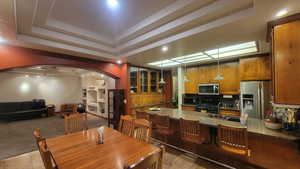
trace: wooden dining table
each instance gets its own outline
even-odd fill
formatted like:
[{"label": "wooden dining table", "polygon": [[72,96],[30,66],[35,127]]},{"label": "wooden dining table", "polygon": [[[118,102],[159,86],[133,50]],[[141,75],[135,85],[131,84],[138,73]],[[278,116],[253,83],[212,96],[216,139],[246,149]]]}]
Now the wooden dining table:
[{"label": "wooden dining table", "polygon": [[125,164],[137,162],[141,160],[150,154],[160,150],[159,148],[153,145],[143,142],[137,140],[131,137],[125,135],[111,128],[105,127],[104,132],[104,144],[97,144],[98,136],[96,128],[83,131],[71,134],[60,136],[54,138],[50,138],[46,140],[49,150],[52,154],[55,161],[59,169],[123,169]]}]

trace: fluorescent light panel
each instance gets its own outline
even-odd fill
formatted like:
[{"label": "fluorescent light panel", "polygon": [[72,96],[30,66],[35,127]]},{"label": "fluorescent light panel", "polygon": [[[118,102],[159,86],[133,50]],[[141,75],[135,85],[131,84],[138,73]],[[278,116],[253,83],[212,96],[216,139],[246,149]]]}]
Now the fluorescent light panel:
[{"label": "fluorescent light panel", "polygon": [[[214,50],[210,50],[203,52],[195,53],[190,55],[182,56],[166,60],[158,61],[150,63],[148,63],[149,65],[161,67],[168,67],[177,65],[203,61],[205,61],[219,58],[218,57],[218,49],[212,49]],[[219,57],[221,58],[225,58],[230,57],[243,55],[251,53],[258,52],[257,44],[254,40],[250,42],[242,43],[241,44],[233,45],[221,48],[219,48]]]}]

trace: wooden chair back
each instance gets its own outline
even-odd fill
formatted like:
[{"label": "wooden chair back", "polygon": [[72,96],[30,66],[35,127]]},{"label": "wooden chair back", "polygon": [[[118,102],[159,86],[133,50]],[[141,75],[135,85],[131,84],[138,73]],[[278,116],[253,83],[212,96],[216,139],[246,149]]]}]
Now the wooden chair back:
[{"label": "wooden chair back", "polygon": [[66,115],[64,119],[65,123],[65,134],[68,134],[88,129],[87,120],[87,114],[85,113],[81,114],[77,113],[67,116]]},{"label": "wooden chair back", "polygon": [[136,119],[144,119],[149,120],[149,116],[147,112],[141,111],[136,111]]},{"label": "wooden chair back", "polygon": [[37,145],[42,159],[45,167],[45,169],[55,169],[57,168],[56,165],[54,158],[52,156],[51,152],[48,150],[46,142],[46,139],[41,136],[41,133],[39,128],[36,128],[33,133],[36,140],[36,143]]},{"label": "wooden chair back", "polygon": [[157,151],[145,158],[140,160],[140,161],[134,163],[130,162],[127,162],[124,168],[125,169],[162,169],[163,157],[165,149],[162,145],[159,150],[160,151]]},{"label": "wooden chair back", "polygon": [[124,134],[128,136],[133,136],[134,128],[134,118],[132,116],[128,115],[124,115],[124,116],[122,115],[120,119],[119,126],[119,131]]},{"label": "wooden chair back", "polygon": [[134,136],[137,140],[147,142],[149,141],[149,137],[151,136],[151,122],[147,121],[149,120],[143,119],[136,119],[138,120],[134,120]]},{"label": "wooden chair back", "polygon": [[201,125],[198,121],[194,121],[190,120],[180,119],[180,129],[181,139],[187,141],[200,144],[204,143],[208,143],[210,140],[209,130],[208,128]]},{"label": "wooden chair back", "polygon": [[38,128],[34,130],[33,134],[36,140],[36,143],[38,147],[38,143],[43,139],[41,135],[40,129]]},{"label": "wooden chair back", "polygon": [[224,150],[233,153],[241,155],[250,156],[250,151],[248,145],[248,141],[247,128],[238,128],[220,125],[218,125],[218,135],[217,139],[218,145]]},{"label": "wooden chair back", "polygon": [[56,164],[53,157],[52,156],[51,152],[49,151],[47,146],[46,141],[47,140],[43,139],[39,142],[39,148],[41,156],[42,159],[45,167],[45,169],[57,169]]}]

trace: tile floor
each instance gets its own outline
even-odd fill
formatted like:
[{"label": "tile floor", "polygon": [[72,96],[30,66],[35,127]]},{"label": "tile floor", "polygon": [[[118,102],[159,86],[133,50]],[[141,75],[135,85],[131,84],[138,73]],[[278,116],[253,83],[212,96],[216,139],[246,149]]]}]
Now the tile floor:
[{"label": "tile floor", "polygon": [[[177,152],[170,151],[165,153],[163,168],[164,169],[224,169],[224,168],[203,160],[190,157],[178,152]],[[0,161],[0,169],[44,169],[43,163],[41,159],[40,155],[38,151],[34,151],[29,153],[24,154],[14,157],[3,160]]]}]

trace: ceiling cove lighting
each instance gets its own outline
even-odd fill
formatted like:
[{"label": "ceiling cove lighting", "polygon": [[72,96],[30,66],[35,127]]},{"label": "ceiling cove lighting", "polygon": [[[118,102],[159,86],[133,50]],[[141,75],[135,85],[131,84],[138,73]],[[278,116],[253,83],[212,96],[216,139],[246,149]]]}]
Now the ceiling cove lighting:
[{"label": "ceiling cove lighting", "polygon": [[287,14],[288,12],[288,10],[287,9],[283,9],[281,10],[276,13],[276,17],[281,17]]},{"label": "ceiling cove lighting", "polygon": [[119,4],[120,3],[116,0],[105,0],[107,1],[107,5],[111,8],[116,8]]},{"label": "ceiling cove lighting", "polygon": [[228,58],[235,56],[239,56],[248,54],[258,52],[258,49],[257,44],[254,40],[250,42],[242,43],[225,47],[221,48],[219,48],[219,52],[218,53],[218,49],[207,50],[207,51],[196,53],[189,55],[182,56],[164,60],[148,63],[148,65],[160,67],[168,67],[177,66],[181,64],[200,63],[205,61],[209,61],[214,60]]}]

